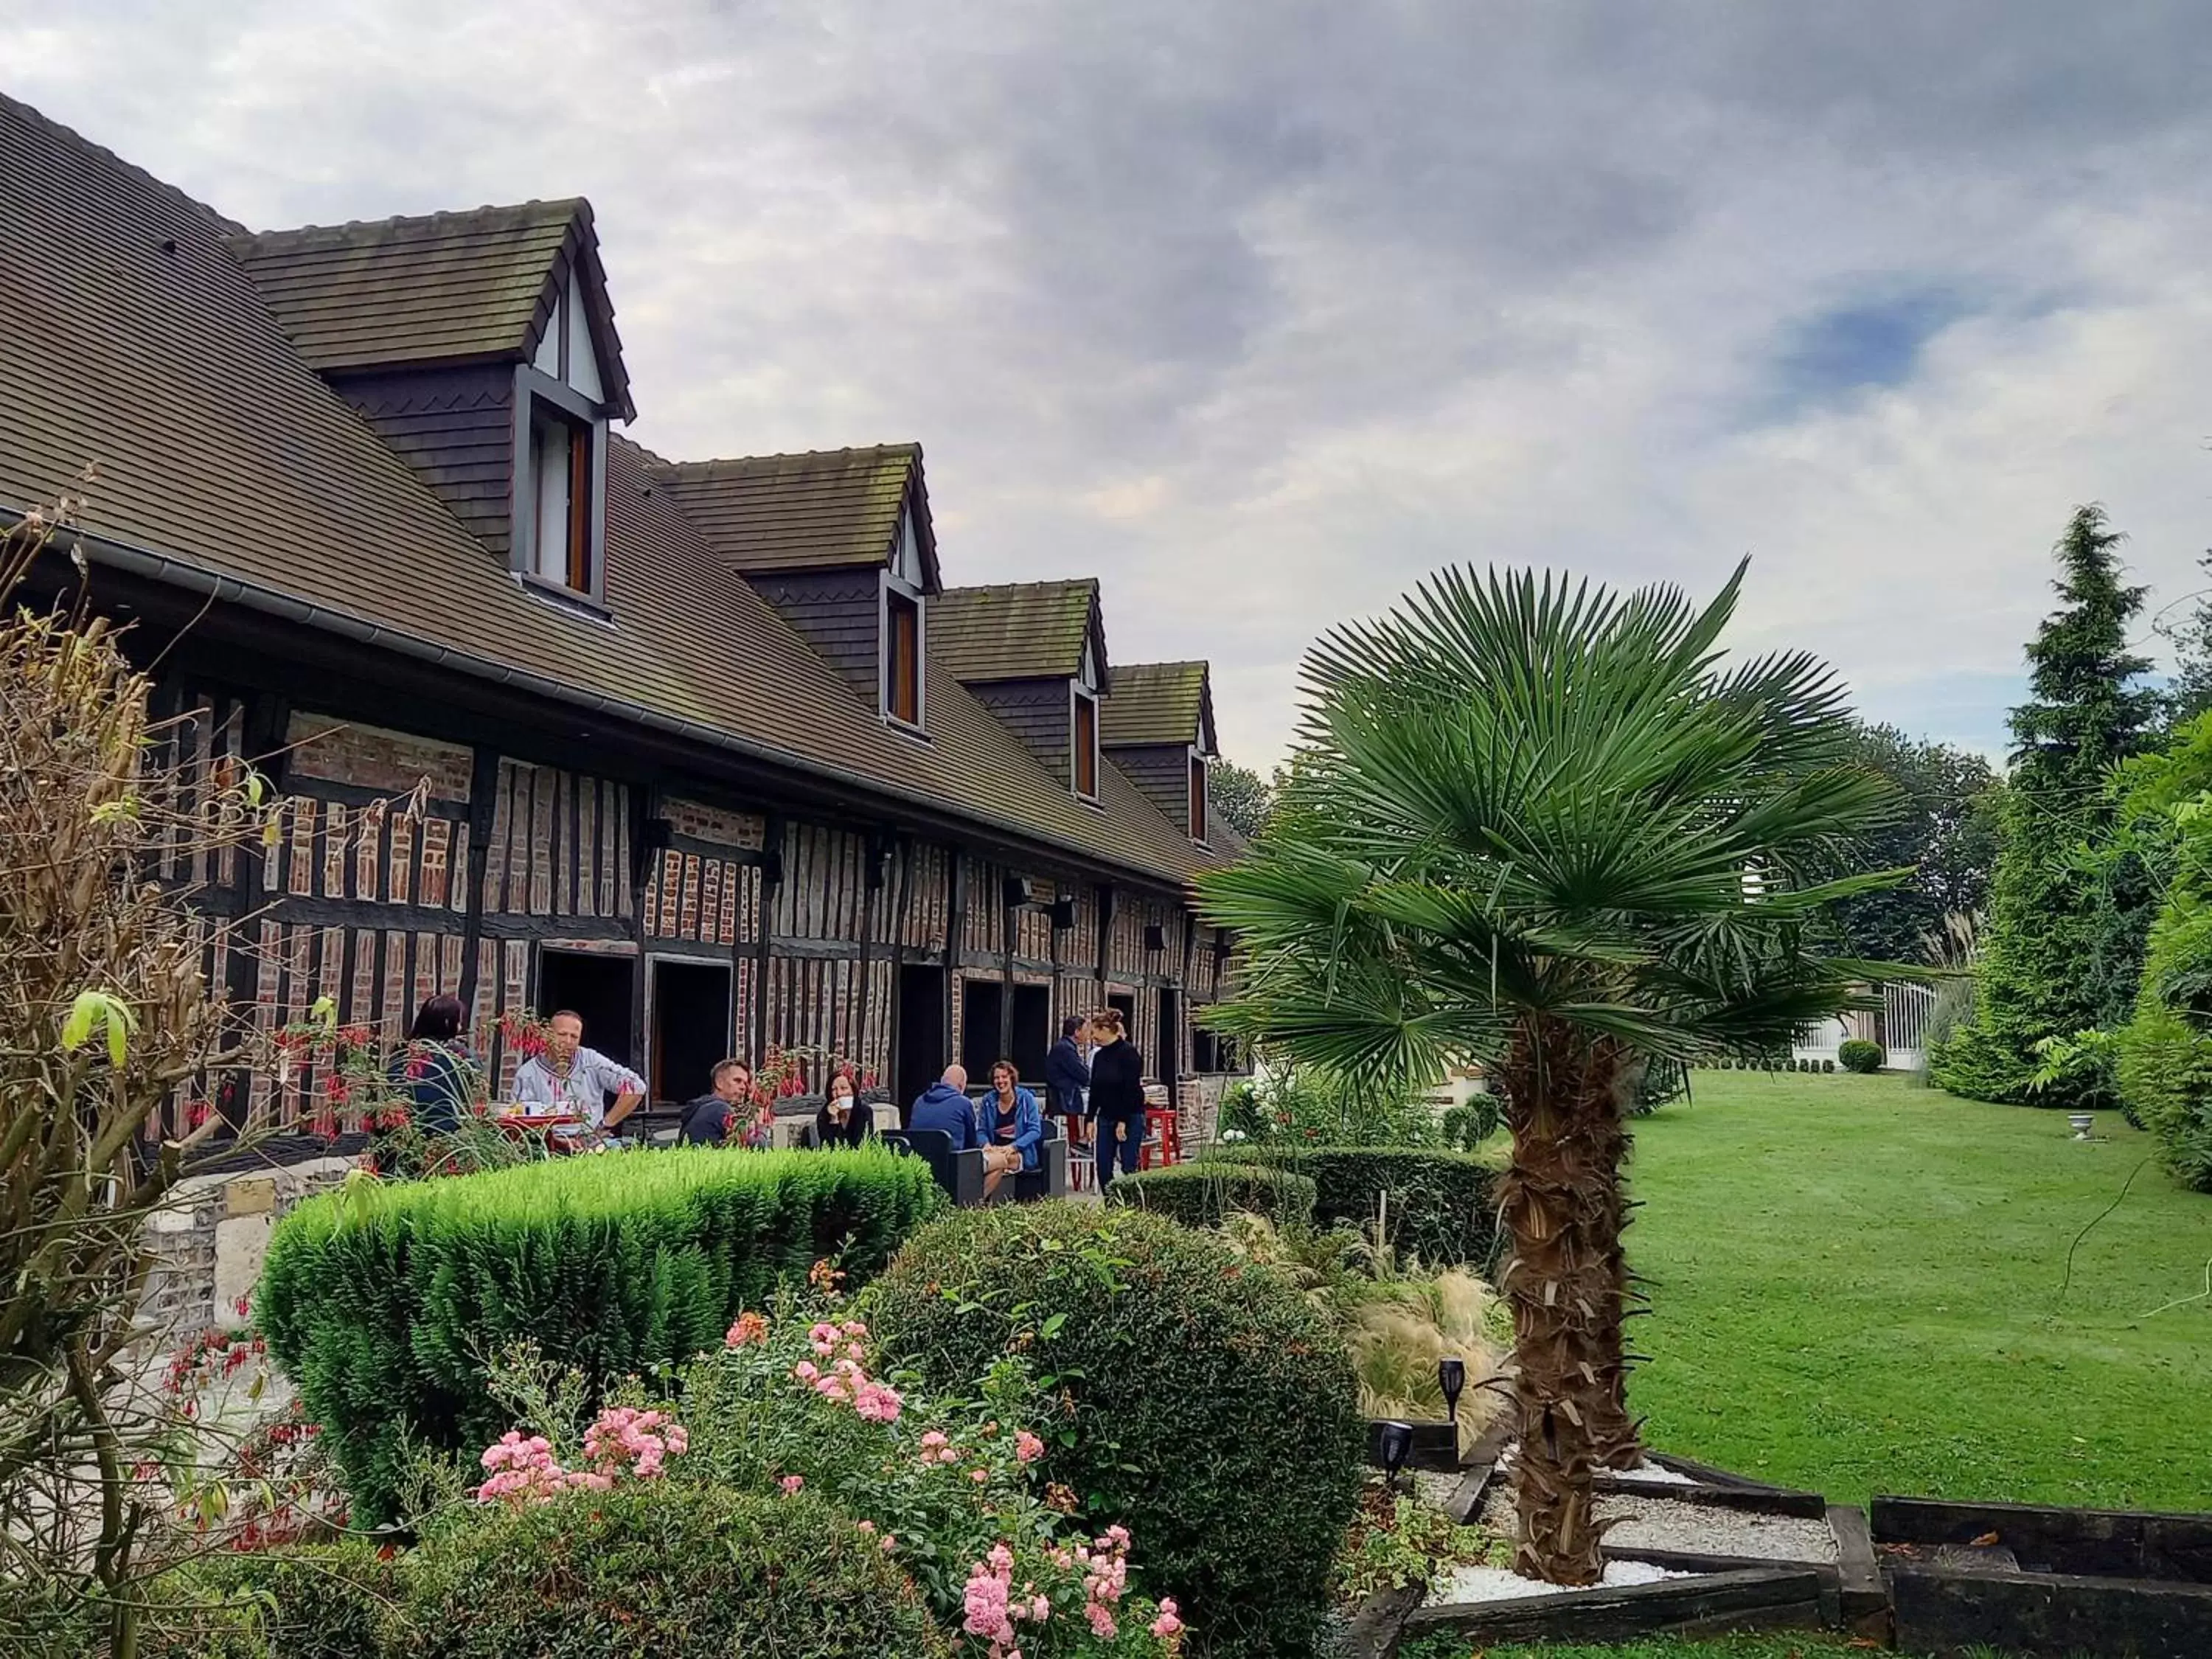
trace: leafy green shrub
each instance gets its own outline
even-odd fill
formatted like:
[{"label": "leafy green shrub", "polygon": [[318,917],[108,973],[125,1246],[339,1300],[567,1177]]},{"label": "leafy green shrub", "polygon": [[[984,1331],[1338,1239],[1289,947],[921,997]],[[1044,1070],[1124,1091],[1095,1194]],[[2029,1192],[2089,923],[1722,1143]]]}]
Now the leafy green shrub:
[{"label": "leafy green shrub", "polygon": [[1503,1128],[1503,1105],[1498,1097],[1486,1091],[1473,1094],[1465,1103],[1446,1109],[1439,1121],[1441,1144],[1445,1150],[1475,1152]]},{"label": "leafy green shrub", "polygon": [[714,1659],[771,1650],[781,1659],[842,1659],[864,1654],[931,1659],[953,1652],[914,1585],[851,1520],[809,1494],[775,1497],[662,1480],[568,1494],[542,1504],[477,1510],[432,1534],[406,1559],[414,1641],[402,1650],[411,1659],[597,1659],[652,1653],[658,1659]]},{"label": "leafy green shrub", "polygon": [[1066,1395],[1070,1418],[1048,1441],[1042,1470],[1073,1490],[1092,1516],[1121,1520],[1139,1540],[1146,1588],[1169,1594],[1190,1610],[1194,1651],[1221,1656],[1304,1654],[1326,1603],[1328,1573],[1354,1504],[1364,1444],[1351,1361],[1321,1315],[1281,1275],[1242,1261],[1223,1239],[1137,1210],[1061,1202],[955,1212],[918,1232],[862,1301],[889,1357],[913,1364],[935,1387],[962,1386],[1007,1352],[1032,1356],[1041,1385]]},{"label": "leafy green shrub", "polygon": [[2152,932],[2135,1012],[2118,1039],[2117,1077],[2124,1106],[2159,1142],[2160,1162],[2178,1178],[2197,1191],[2212,1192],[2212,1033],[2207,1033],[2207,1007],[2212,1007],[2212,904],[2195,883],[2176,883]]},{"label": "leafy green shrub", "polygon": [[254,1310],[273,1352],[325,1433],[353,1497],[356,1521],[390,1520],[410,1464],[410,1437],[444,1451],[479,1448],[507,1428],[483,1385],[484,1358],[527,1338],[554,1361],[579,1367],[595,1389],[635,1371],[684,1360],[720,1340],[737,1312],[829,1255],[865,1279],[943,1199],[925,1165],[873,1147],[848,1152],[737,1153],[713,1148],[578,1157],[460,1178],[395,1184],[360,1182],[299,1206],[276,1229]]},{"label": "leafy green shrub", "polygon": [[1883,1066],[1886,1057],[1881,1044],[1863,1039],[1849,1039],[1839,1044],[1836,1059],[1844,1070],[1863,1074],[1877,1073]]},{"label": "leafy green shrub", "polygon": [[1249,1142],[1362,1146],[1428,1146],[1440,1136],[1438,1115],[1426,1099],[1407,1093],[1377,1094],[1361,1091],[1320,1068],[1307,1065],[1240,1081],[1224,1092],[1218,1121],[1221,1131],[1236,1131]]},{"label": "leafy green shrub", "polygon": [[1345,1224],[1369,1231],[1382,1218],[1393,1248],[1432,1266],[1468,1263],[1486,1272],[1496,1264],[1505,1242],[1498,1223],[1495,1190],[1499,1171],[1473,1154],[1437,1151],[1356,1147],[1273,1147],[1243,1145],[1220,1148],[1213,1161],[1261,1162],[1310,1176],[1317,1188],[1313,1219],[1319,1227]]},{"label": "leafy green shrub", "polygon": [[161,1621],[170,1628],[142,1642],[142,1659],[352,1659],[412,1652],[399,1569],[364,1540],[350,1540],[334,1544],[299,1544],[247,1552],[216,1552],[161,1578],[155,1595],[165,1600],[173,1595],[199,1609],[188,1617]]},{"label": "leafy green shrub", "polygon": [[1310,1177],[1267,1165],[1209,1159],[1136,1172],[1118,1177],[1109,1189],[1109,1202],[1150,1210],[1191,1226],[1215,1226],[1229,1213],[1253,1213],[1275,1220],[1303,1221],[1312,1217],[1317,1188]]}]

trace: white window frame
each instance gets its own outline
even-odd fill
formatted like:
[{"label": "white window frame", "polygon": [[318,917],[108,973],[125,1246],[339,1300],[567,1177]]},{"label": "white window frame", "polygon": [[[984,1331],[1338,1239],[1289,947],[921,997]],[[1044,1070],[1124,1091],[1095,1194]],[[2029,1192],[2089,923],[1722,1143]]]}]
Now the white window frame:
[{"label": "white window frame", "polygon": [[[606,422],[602,407],[533,367],[521,366],[515,370],[512,437],[514,463],[510,520],[510,568],[528,584],[603,607],[605,590]],[[591,586],[580,591],[539,574],[535,542],[538,482],[536,474],[533,429],[537,408],[542,404],[587,428],[591,450],[589,472],[592,495],[587,527]]]},{"label": "white window frame", "polygon": [[[1068,726],[1070,753],[1069,787],[1079,800],[1097,805],[1101,799],[1103,758],[1101,736],[1102,723],[1099,697],[1076,680],[1069,681]],[[1087,702],[1091,710],[1091,735],[1092,793],[1085,793],[1081,787],[1077,739],[1079,730],[1078,705]]]},{"label": "white window frame", "polygon": [[[878,671],[879,712],[884,721],[893,729],[920,736],[927,733],[927,643],[928,623],[927,596],[919,582],[908,580],[888,566],[880,574],[878,587]],[[890,625],[891,594],[895,593],[912,601],[917,614],[915,669],[915,720],[911,724],[892,711],[893,637]]]}]

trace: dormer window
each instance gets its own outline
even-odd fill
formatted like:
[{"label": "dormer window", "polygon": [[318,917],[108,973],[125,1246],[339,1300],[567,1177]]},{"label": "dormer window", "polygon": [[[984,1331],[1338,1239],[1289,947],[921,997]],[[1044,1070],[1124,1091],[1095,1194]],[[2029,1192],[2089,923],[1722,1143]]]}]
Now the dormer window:
[{"label": "dormer window", "polygon": [[519,568],[538,582],[595,602],[603,597],[602,544],[604,517],[601,502],[605,464],[604,386],[580,284],[572,272],[546,319],[532,362],[517,371],[517,465],[515,483],[515,556]]},{"label": "dormer window", "polygon": [[912,511],[902,512],[898,535],[890,560],[881,578],[881,708],[890,721],[919,731],[924,727],[926,649],[925,587],[927,574],[915,537]]},{"label": "dormer window", "polygon": [[535,496],[532,523],[532,568],[538,577],[589,596],[598,591],[592,538],[592,434],[591,427],[549,403],[539,400],[531,411],[530,467]]},{"label": "dormer window", "polygon": [[1189,755],[1188,775],[1189,836],[1195,842],[1205,846],[1208,837],[1207,761],[1203,754],[1194,750]]},{"label": "dormer window", "polygon": [[1096,801],[1098,796],[1099,722],[1097,657],[1093,644],[1086,638],[1078,674],[1070,689],[1070,728],[1071,784],[1075,794],[1086,800]]}]

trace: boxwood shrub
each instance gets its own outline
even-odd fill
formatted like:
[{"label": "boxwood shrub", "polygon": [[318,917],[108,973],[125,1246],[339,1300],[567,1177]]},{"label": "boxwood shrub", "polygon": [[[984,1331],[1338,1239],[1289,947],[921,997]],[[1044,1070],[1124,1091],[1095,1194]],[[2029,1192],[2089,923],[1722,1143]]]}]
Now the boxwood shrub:
[{"label": "boxwood shrub", "polygon": [[1220,1238],[1139,1209],[1061,1201],[951,1212],[919,1231],[863,1299],[872,1330],[896,1363],[915,1366],[937,1388],[963,1388],[1004,1354],[1025,1354],[1065,1402],[1066,1419],[1048,1437],[1042,1473],[1073,1490],[1094,1522],[1118,1518],[1130,1528],[1143,1589],[1176,1598],[1190,1624],[1194,1652],[1221,1656],[1307,1654],[1327,1601],[1329,1571],[1358,1493],[1364,1435],[1351,1359],[1322,1317],[1284,1277],[1243,1261]]},{"label": "boxwood shrub", "polygon": [[253,1310],[274,1354],[323,1431],[350,1491],[356,1522],[392,1520],[414,1441],[471,1455],[509,1427],[481,1383],[483,1363],[524,1338],[599,1385],[686,1358],[719,1340],[737,1313],[824,1256],[836,1256],[857,1284],[878,1269],[909,1231],[944,1202],[926,1164],[872,1146],[846,1152],[744,1153],[707,1148],[576,1157],[459,1178],[401,1183],[358,1182],[300,1206],[279,1224],[271,1240]]},{"label": "boxwood shrub", "polygon": [[1117,1177],[1108,1190],[1109,1202],[1151,1210],[1193,1226],[1217,1226],[1225,1215],[1242,1212],[1263,1215],[1274,1221],[1309,1221],[1314,1213],[1317,1188],[1311,1177],[1267,1164],[1209,1159],[1131,1173]]},{"label": "boxwood shrub", "polygon": [[665,1480],[568,1495],[543,1504],[472,1510],[441,1521],[420,1546],[385,1564],[368,1546],[298,1547],[207,1559],[188,1573],[202,1594],[228,1597],[230,1610],[147,1646],[148,1659],[599,1659],[651,1653],[657,1659],[715,1659],[771,1649],[781,1659],[841,1659],[860,1655],[951,1659],[952,1638],[933,1620],[914,1583],[842,1515],[808,1494],[789,1499]]},{"label": "boxwood shrub", "polygon": [[1886,1058],[1882,1048],[1876,1042],[1862,1039],[1848,1039],[1838,1045],[1837,1060],[1844,1070],[1864,1074],[1875,1073],[1881,1068]]},{"label": "boxwood shrub", "polygon": [[911,1659],[951,1659],[951,1640],[933,1620],[915,1586],[848,1517],[811,1496],[771,1497],[662,1481],[579,1494],[471,1520],[409,1555],[407,1609],[417,1645],[400,1650],[405,1659],[600,1659],[634,1653],[659,1659],[726,1659],[729,1655],[772,1652],[781,1659],[847,1659],[863,1655]]},{"label": "boxwood shrub", "polygon": [[1220,1149],[1212,1161],[1259,1162],[1308,1176],[1316,1184],[1314,1219],[1318,1225],[1370,1226],[1382,1212],[1386,1195],[1389,1233],[1396,1249],[1431,1266],[1468,1264],[1486,1273],[1495,1267],[1506,1242],[1498,1226],[1495,1189],[1500,1171],[1475,1154],[1424,1149],[1256,1146],[1232,1146]]}]

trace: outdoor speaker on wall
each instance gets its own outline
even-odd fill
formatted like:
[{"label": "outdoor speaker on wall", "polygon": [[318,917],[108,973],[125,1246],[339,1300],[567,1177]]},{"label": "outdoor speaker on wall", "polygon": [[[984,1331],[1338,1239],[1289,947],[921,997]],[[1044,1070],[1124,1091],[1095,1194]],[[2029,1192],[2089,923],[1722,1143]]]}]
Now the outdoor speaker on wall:
[{"label": "outdoor speaker on wall", "polygon": [[1164,951],[1166,943],[1164,927],[1158,924],[1148,924],[1144,930],[1144,948],[1150,952]]},{"label": "outdoor speaker on wall", "polygon": [[1076,905],[1073,898],[1064,897],[1054,900],[1050,907],[1051,924],[1054,931],[1071,931],[1076,927]]},{"label": "outdoor speaker on wall", "polygon": [[1003,881],[1003,902],[1007,908],[1033,908],[1040,902],[1036,884],[1025,877],[1008,876]]}]

